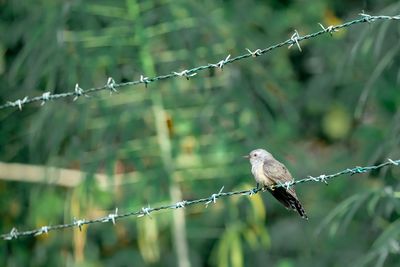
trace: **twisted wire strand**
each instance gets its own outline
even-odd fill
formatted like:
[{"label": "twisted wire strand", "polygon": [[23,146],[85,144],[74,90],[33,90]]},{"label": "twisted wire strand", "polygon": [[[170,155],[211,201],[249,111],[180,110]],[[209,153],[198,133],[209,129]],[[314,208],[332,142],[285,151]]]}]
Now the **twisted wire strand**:
[{"label": "twisted wire strand", "polygon": [[[50,232],[51,231],[77,227],[81,230],[82,226],[91,224],[112,222],[115,225],[117,219],[135,216],[139,217],[150,216],[151,213],[163,210],[185,208],[185,207],[197,204],[204,203],[206,208],[210,204],[216,203],[219,198],[225,197],[229,197],[237,195],[247,196],[251,196],[263,190],[262,188],[253,188],[248,190],[244,190],[227,192],[223,192],[224,187],[222,187],[218,193],[213,193],[211,196],[193,200],[183,200],[176,203],[152,208],[150,206],[141,208],[141,209],[119,214],[116,207],[115,212],[103,217],[92,219],[73,219],[73,221],[69,223],[57,225],[43,226],[39,228],[20,232],[14,227],[9,233],[3,234],[0,237],[5,240],[9,240],[16,239],[23,236],[35,236]],[[386,162],[376,165],[362,167],[358,166],[353,168],[348,168],[336,173],[326,175],[322,174],[315,177],[309,176],[303,179],[282,184],[279,184],[273,187],[275,188],[283,187],[288,188],[297,184],[312,182],[323,182],[327,184],[328,180],[344,175],[350,174],[351,175],[360,174],[379,169],[386,166],[399,166],[400,162],[400,159],[396,160],[389,159]]]},{"label": "twisted wire strand", "polygon": [[180,71],[174,71],[168,74],[154,77],[151,78],[141,75],[139,80],[121,83],[116,83],[112,77],[109,77],[107,82],[105,85],[84,90],[76,84],[74,91],[56,94],[51,94],[50,92],[46,92],[39,96],[30,98],[26,96],[22,99],[18,99],[14,101],[8,101],[7,103],[0,105],[0,110],[5,108],[16,107],[21,110],[23,105],[41,101],[43,106],[48,100],[53,100],[70,97],[74,97],[74,101],[80,97],[106,90],[111,91],[109,93],[116,92],[118,88],[143,84],[147,87],[147,85],[153,82],[178,77],[184,77],[187,79],[194,76],[199,72],[207,69],[216,68],[222,69],[225,65],[251,57],[255,57],[263,55],[275,49],[286,45],[290,47],[296,45],[301,52],[300,42],[309,39],[328,33],[331,34],[343,28],[362,23],[371,23],[380,20],[400,20],[400,15],[392,16],[380,15],[374,16],[363,13],[360,13],[361,18],[350,21],[345,23],[334,26],[329,26],[325,28],[322,24],[318,24],[321,26],[322,30],[302,36],[299,35],[297,31],[287,40],[268,47],[263,49],[257,49],[253,52],[247,49],[248,53],[231,58],[230,55],[216,63],[212,63]]}]

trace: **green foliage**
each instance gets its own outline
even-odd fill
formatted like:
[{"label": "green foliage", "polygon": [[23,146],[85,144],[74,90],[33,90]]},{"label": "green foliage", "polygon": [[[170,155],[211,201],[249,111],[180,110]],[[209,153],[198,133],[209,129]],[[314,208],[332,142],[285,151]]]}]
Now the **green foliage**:
[{"label": "green foliage", "polygon": [[[20,230],[71,221],[75,218],[93,218],[114,212],[116,206],[122,211],[208,196],[223,186],[230,191],[254,186],[248,163],[240,157],[256,147],[266,148],[287,166],[296,178],[333,172],[349,167],[378,163],[388,158],[399,159],[400,131],[399,59],[398,21],[385,21],[345,29],[333,34],[302,42],[302,54],[294,48],[279,48],[264,56],[244,60],[217,70],[201,73],[190,79],[173,79],[124,89],[109,96],[108,92],[72,101],[58,100],[39,105],[24,106],[22,111],[10,109],[0,111],[0,162],[33,165],[45,168],[56,167],[80,171],[81,182],[79,186],[63,187],[58,185],[61,173],[43,177],[43,183],[10,182],[7,170],[0,175],[1,216],[0,229],[3,234],[15,226]],[[340,23],[365,9],[367,13],[392,15],[400,13],[399,3],[394,1],[369,1],[366,6],[348,2],[322,1],[310,4],[299,1],[185,1],[102,1],[7,1],[0,4],[0,103],[28,96],[72,91],[77,82],[83,88],[103,86],[110,76],[118,82],[137,80],[142,75],[149,77],[216,62],[226,57],[265,47],[289,38],[296,28],[301,35],[319,30],[318,21],[326,26]],[[174,211],[161,212],[150,218],[132,218],[118,221],[115,227],[110,223],[91,226],[80,230],[63,230],[35,237],[3,242],[0,246],[0,266],[182,266],[184,252],[178,249],[178,240],[185,240],[191,266],[345,266],[351,264],[397,266],[399,235],[399,169],[381,169],[369,175],[336,179],[326,187],[312,184],[300,185],[296,189],[310,217],[309,222],[303,222],[294,213],[287,211],[266,194],[221,200],[207,208],[201,205],[185,209],[183,219]],[[105,174],[105,183],[99,184],[97,174]],[[31,173],[23,173],[22,178],[30,178]]]}]

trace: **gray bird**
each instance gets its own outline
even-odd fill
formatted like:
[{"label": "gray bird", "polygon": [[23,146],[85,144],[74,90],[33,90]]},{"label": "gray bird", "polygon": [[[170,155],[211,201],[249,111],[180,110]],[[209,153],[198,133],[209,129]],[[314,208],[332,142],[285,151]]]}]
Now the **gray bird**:
[{"label": "gray bird", "polygon": [[294,181],[290,173],[284,165],[273,157],[271,153],[263,149],[254,149],[250,154],[244,157],[248,158],[251,164],[251,171],[257,183],[257,189],[261,185],[263,189],[267,189],[273,196],[287,208],[298,212],[301,217],[308,219],[306,213],[299,200],[293,187],[288,188],[282,187],[274,188],[275,185],[283,184]]}]

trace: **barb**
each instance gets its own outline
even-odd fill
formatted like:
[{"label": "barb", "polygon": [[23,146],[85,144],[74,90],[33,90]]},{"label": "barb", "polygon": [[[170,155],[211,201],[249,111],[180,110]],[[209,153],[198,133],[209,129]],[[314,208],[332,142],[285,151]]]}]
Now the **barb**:
[{"label": "barb", "polygon": [[77,84],[74,91],[70,92],[37,96],[32,98],[25,97],[23,100],[19,99],[14,101],[10,101],[0,106],[0,110],[3,109],[13,107],[17,107],[21,110],[23,104],[28,104],[39,101],[43,102],[56,99],[73,97],[74,102],[79,96],[83,95],[87,96],[90,94],[106,90],[111,91],[109,93],[116,92],[116,88],[138,85],[144,83],[146,87],[150,83],[158,81],[182,76],[188,79],[198,74],[198,72],[213,68],[218,68],[222,69],[225,65],[248,58],[252,58],[263,55],[275,49],[285,46],[291,47],[295,44],[301,52],[300,42],[328,33],[331,34],[343,28],[349,27],[356,24],[365,23],[371,23],[380,20],[400,20],[400,15],[394,16],[388,16],[384,15],[376,16],[366,14],[363,12],[359,14],[362,17],[345,23],[334,26],[324,27],[320,24],[322,30],[309,34],[300,37],[297,31],[288,39],[284,41],[263,49],[258,49],[253,52],[248,50],[249,53],[244,54],[231,58],[230,55],[224,59],[214,64],[209,64],[196,67],[179,72],[180,71],[173,71],[168,74],[149,78],[142,75],[139,80],[121,83],[117,83],[110,77],[105,85],[100,87],[96,87],[85,90],[81,89]]},{"label": "barb", "polygon": [[41,106],[43,106],[46,102],[47,101],[50,99],[51,93],[52,92],[46,92],[42,94],[43,102],[42,101]]},{"label": "barb", "polygon": [[184,208],[186,204],[187,201],[183,200],[185,201],[180,201],[175,204],[175,209],[180,208]]},{"label": "barb", "polygon": [[327,185],[328,185],[327,178],[328,177],[324,174],[321,174],[321,175],[317,177],[309,176],[307,177],[313,180],[314,181],[318,182],[322,182],[326,184]]},{"label": "barb", "polygon": [[256,57],[261,55],[261,51],[262,51],[261,49],[257,49],[254,51],[249,50],[251,49],[246,48],[246,49],[250,54],[252,57]]},{"label": "barb", "polygon": [[118,218],[118,208],[116,208],[115,211],[115,213],[111,213],[101,222],[107,222],[112,221],[113,225],[115,225],[116,221],[117,216]]},{"label": "barb", "polygon": [[9,234],[6,235],[2,238],[5,240],[10,240],[15,239],[17,238],[19,233],[18,234],[18,230],[14,227],[13,227]]},{"label": "barb", "polygon": [[148,80],[149,78],[142,75],[140,75],[140,82],[145,84],[146,89],[147,88],[147,84],[150,82]]},{"label": "barb", "polygon": [[151,211],[152,213],[153,209],[150,208],[150,206],[147,207],[145,208],[146,207],[142,207],[142,208],[139,215],[136,217],[150,216],[148,217],[152,218],[150,214]]},{"label": "barb", "polygon": [[334,29],[332,25],[331,25],[326,28],[320,23],[318,23],[322,29],[326,32],[328,32],[332,37],[333,35],[333,33],[338,31],[338,29]]},{"label": "barb", "polygon": [[47,234],[48,232],[48,226],[42,226],[37,233],[34,234],[34,236],[37,236],[42,234],[45,233]]},{"label": "barb", "polygon": [[111,96],[113,92],[117,93],[118,92],[115,87],[117,86],[116,82],[115,81],[112,77],[109,77],[107,81],[107,85],[106,83],[107,88],[110,90],[110,94]]},{"label": "barb", "polygon": [[295,44],[296,44],[300,52],[302,52],[302,50],[300,46],[299,41],[301,38],[297,30],[295,30],[295,33],[291,36],[290,41],[291,39],[291,42],[288,47],[289,49]]},{"label": "barb", "polygon": [[78,227],[81,232],[82,230],[82,224],[83,226],[86,222],[86,220],[84,219],[80,219],[78,220],[74,218],[74,220],[73,224]]},{"label": "barb", "polygon": [[[224,197],[230,197],[236,195],[247,196],[251,196],[263,190],[262,188],[256,188],[238,191],[222,192],[224,188],[223,186],[218,193],[214,193],[209,197],[192,200],[183,200],[173,204],[161,206],[153,208],[147,207],[142,207],[141,209],[121,214],[118,213],[118,208],[115,209],[115,212],[103,217],[90,220],[82,219],[74,219],[72,223],[49,226],[43,226],[37,229],[19,232],[15,227],[9,232],[0,236],[4,240],[9,240],[16,239],[23,236],[35,236],[57,230],[76,227],[82,230],[82,226],[85,225],[97,223],[106,223],[111,221],[115,225],[117,219],[134,216],[141,217],[148,216],[151,218],[150,214],[157,211],[169,209],[173,210],[197,204],[203,203],[207,206],[212,203],[216,203],[217,199]],[[335,178],[339,176],[359,174],[379,169],[386,166],[400,166],[400,159],[396,160],[388,159],[388,161],[377,165],[362,167],[358,166],[353,168],[349,168],[333,174],[325,175],[327,174],[322,174],[316,177],[309,176],[306,178],[300,180],[284,183],[274,186],[274,188],[282,187],[289,188],[297,184],[309,182],[324,182],[326,185],[328,180]]]},{"label": "barb", "polygon": [[207,208],[210,203],[214,203],[215,204],[217,199],[220,197],[224,188],[224,186],[222,186],[222,187],[216,195],[215,193],[210,196],[208,201],[205,203],[206,207]]},{"label": "barb", "polygon": [[[16,106],[20,109],[18,110],[22,110],[22,105],[26,103],[30,103],[28,102],[29,100],[27,96],[26,96],[22,99],[17,99],[16,101],[12,102],[8,101],[6,105],[11,106],[9,107],[14,107]],[[44,100],[42,99],[42,101],[46,101]],[[42,97],[43,99],[43,94]]]},{"label": "barb", "polygon": [[229,60],[231,56],[230,53],[226,58],[214,64],[210,64],[208,65],[216,68],[220,68],[222,70],[225,64],[229,63],[230,62]]},{"label": "barb", "polygon": [[73,101],[76,101],[80,96],[84,95],[85,97],[89,97],[89,96],[85,94],[84,90],[81,88],[80,88],[78,83],[76,83],[74,91],[74,94],[72,94],[76,97],[73,98]]},{"label": "barb", "polygon": [[184,70],[180,72],[174,72],[172,73],[176,76],[186,77],[187,80],[189,80],[189,78],[194,76],[198,74],[195,72],[190,71],[192,70]]}]

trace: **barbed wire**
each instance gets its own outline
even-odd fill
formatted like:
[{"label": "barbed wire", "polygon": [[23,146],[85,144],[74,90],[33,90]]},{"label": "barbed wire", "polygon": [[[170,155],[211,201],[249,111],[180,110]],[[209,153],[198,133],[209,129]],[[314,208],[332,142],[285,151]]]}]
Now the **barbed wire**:
[{"label": "barbed wire", "polygon": [[[31,230],[19,232],[15,227],[8,233],[0,235],[3,240],[11,240],[23,236],[36,236],[53,231],[68,228],[72,228],[76,227],[82,230],[82,226],[97,223],[104,223],[111,222],[115,226],[117,219],[121,219],[126,217],[137,216],[137,217],[150,216],[151,213],[163,210],[185,208],[185,207],[197,204],[204,203],[206,208],[211,204],[214,204],[220,197],[230,197],[236,195],[251,196],[263,190],[262,188],[253,188],[248,190],[244,190],[227,192],[223,192],[224,186],[217,193],[213,193],[211,196],[193,200],[183,200],[176,203],[152,208],[149,206],[140,208],[142,209],[120,214],[118,212],[118,208],[115,209],[114,213],[111,213],[106,216],[89,220],[85,219],[76,219],[75,217],[71,223],[48,226],[43,226],[39,228]],[[400,166],[400,159],[396,160],[387,159],[389,161],[376,165],[362,167],[358,166],[353,168],[349,168],[333,174],[322,174],[316,177],[310,176],[301,180],[293,181],[273,186],[273,188],[283,187],[287,189],[297,184],[309,182],[322,182],[327,184],[329,179],[348,174],[352,175],[359,174],[378,169],[389,165],[396,166]]]},{"label": "barbed wire", "polygon": [[73,91],[59,94],[51,94],[51,92],[46,92],[39,96],[30,98],[26,95],[24,98],[13,101],[10,101],[0,106],[0,110],[11,107],[16,107],[22,110],[23,105],[40,101],[42,106],[48,101],[62,98],[73,97],[73,101],[75,101],[81,96],[89,96],[89,94],[95,93],[106,90],[110,91],[110,94],[117,92],[117,88],[136,85],[143,84],[147,87],[150,83],[166,79],[177,77],[184,77],[188,79],[198,74],[198,72],[208,69],[215,68],[223,69],[225,65],[247,58],[261,56],[275,49],[286,45],[290,48],[295,45],[296,45],[301,53],[301,49],[300,42],[309,39],[328,33],[331,35],[340,29],[348,27],[352,25],[363,23],[371,23],[380,20],[400,20],[400,15],[392,16],[381,15],[377,16],[369,15],[363,12],[359,14],[362,17],[339,25],[324,27],[320,22],[321,30],[301,37],[296,29],[294,34],[287,40],[268,47],[263,49],[257,49],[253,51],[246,48],[248,53],[233,57],[230,55],[216,63],[212,63],[180,71],[173,71],[169,74],[149,78],[141,74],[139,79],[134,81],[120,83],[116,83],[112,77],[109,77],[106,84],[100,87],[96,87],[84,90],[77,83]]}]

